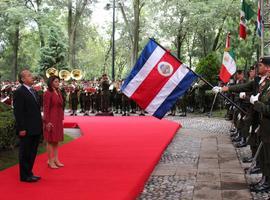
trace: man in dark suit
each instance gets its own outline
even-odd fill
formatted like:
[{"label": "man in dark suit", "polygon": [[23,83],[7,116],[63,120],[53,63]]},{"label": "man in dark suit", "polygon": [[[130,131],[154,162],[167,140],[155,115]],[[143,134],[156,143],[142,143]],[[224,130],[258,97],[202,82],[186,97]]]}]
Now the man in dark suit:
[{"label": "man in dark suit", "polygon": [[16,121],[16,125],[17,133],[20,139],[19,156],[20,180],[24,182],[36,182],[41,179],[39,176],[35,176],[32,171],[37,152],[38,146],[42,132],[42,116],[41,116],[39,99],[34,90],[31,86],[33,85],[34,81],[32,74],[29,70],[22,70],[19,75],[19,81],[22,85],[15,91],[13,104],[14,108],[14,113]]}]

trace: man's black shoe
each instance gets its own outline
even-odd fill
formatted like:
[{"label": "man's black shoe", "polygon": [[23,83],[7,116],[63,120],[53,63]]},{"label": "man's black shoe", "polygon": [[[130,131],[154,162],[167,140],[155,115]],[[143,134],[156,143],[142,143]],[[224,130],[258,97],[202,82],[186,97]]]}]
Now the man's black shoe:
[{"label": "man's black shoe", "polygon": [[253,161],[253,157],[246,157],[244,158],[243,158],[242,162],[245,163],[251,163]]},{"label": "man's black shoe", "polygon": [[186,117],[186,114],[183,113],[178,116],[182,117]]},{"label": "man's black shoe", "polygon": [[34,175],[30,178],[34,179],[38,180],[37,181],[41,179],[41,177],[40,176],[36,176]]},{"label": "man's black shoe", "polygon": [[21,179],[21,182],[29,182],[29,183],[33,182],[37,182],[38,180],[32,177],[28,177],[24,179]]}]

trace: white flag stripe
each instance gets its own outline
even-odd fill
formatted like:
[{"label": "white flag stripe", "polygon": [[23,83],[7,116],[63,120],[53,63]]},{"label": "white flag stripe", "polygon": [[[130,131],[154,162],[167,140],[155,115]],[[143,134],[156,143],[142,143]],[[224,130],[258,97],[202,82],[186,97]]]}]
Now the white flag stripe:
[{"label": "white flag stripe", "polygon": [[183,63],[172,76],[163,87],[156,96],[147,107],[145,110],[151,114],[153,114],[160,106],[166,99],[176,87],[179,84],[189,71],[185,66]]},{"label": "white flag stripe", "polygon": [[162,57],[166,52],[161,47],[157,46],[156,48],[148,59],[145,63],[143,67],[141,69],[132,80],[131,80],[123,91],[126,96],[131,97],[133,94],[146,78]]},{"label": "white flag stripe", "polygon": [[223,64],[227,70],[231,75],[235,73],[236,71],[236,64],[234,60],[229,53],[230,52],[224,52],[223,63]]}]

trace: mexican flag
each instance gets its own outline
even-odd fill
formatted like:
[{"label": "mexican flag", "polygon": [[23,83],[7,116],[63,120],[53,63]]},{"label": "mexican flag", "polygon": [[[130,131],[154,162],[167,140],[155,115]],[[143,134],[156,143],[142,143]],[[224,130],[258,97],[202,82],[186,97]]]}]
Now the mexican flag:
[{"label": "mexican flag", "polygon": [[236,68],[235,57],[233,52],[231,48],[230,50],[230,33],[228,33],[226,41],[226,47],[224,53],[223,60],[219,76],[221,80],[225,83],[229,82],[230,77],[236,72]]},{"label": "mexican flag", "polygon": [[246,22],[251,19],[254,14],[255,14],[250,5],[245,2],[247,1],[243,0],[242,1],[242,5],[240,13],[240,19],[239,36],[240,38],[245,40],[247,35],[247,29]]}]

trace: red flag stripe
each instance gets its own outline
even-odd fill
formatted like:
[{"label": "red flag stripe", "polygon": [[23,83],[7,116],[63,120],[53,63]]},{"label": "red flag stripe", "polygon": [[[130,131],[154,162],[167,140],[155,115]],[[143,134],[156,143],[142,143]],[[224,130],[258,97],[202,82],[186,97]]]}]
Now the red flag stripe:
[{"label": "red flag stripe", "polygon": [[240,22],[239,35],[240,38],[245,39],[246,39],[246,28],[245,24],[244,24]]},{"label": "red flag stripe", "polygon": [[229,82],[229,80],[232,75],[228,72],[226,67],[223,65],[222,66],[220,72],[220,79],[225,83]]}]

